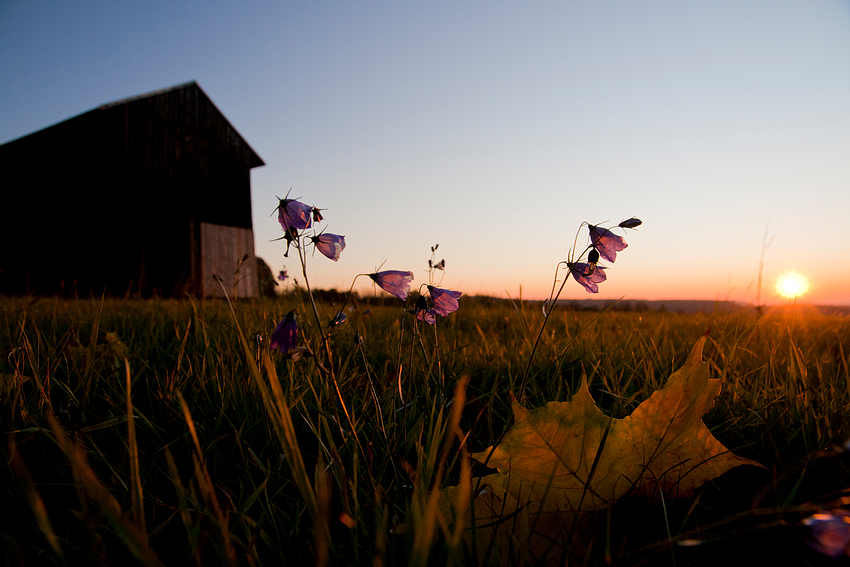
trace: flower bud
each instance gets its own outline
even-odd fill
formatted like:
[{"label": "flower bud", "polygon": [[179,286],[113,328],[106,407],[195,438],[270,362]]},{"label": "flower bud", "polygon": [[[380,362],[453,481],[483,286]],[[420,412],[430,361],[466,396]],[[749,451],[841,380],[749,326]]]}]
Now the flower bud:
[{"label": "flower bud", "polygon": [[622,228],[626,228],[633,229],[641,225],[642,221],[634,217],[623,221],[617,225]]}]

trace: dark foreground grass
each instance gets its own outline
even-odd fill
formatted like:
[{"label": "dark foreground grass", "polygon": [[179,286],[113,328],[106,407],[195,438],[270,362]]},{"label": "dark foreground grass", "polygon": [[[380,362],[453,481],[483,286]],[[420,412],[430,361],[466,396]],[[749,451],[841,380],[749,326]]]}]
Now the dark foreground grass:
[{"label": "dark foreground grass", "polygon": [[[239,301],[232,310],[222,301],[1,299],[0,421],[5,435],[0,483],[0,547],[5,565],[407,565],[471,564],[463,539],[441,527],[427,501],[432,490],[461,482],[467,454],[492,446],[510,425],[510,392],[530,407],[570,398],[585,372],[598,406],[614,417],[625,417],[683,363],[697,338],[710,331],[705,357],[725,386],[705,421],[716,437],[733,452],[762,463],[766,468],[740,467],[705,485],[692,496],[656,502],[627,498],[584,519],[561,564],[817,564],[828,559],[809,548],[803,518],[850,503],[850,457],[839,449],[850,436],[849,320],[800,309],[769,314],[760,320],[747,313],[682,314],[555,311],[529,368],[525,390],[519,391],[543,317],[538,305],[463,298],[460,309],[434,327],[415,327],[397,300],[355,307],[324,348],[310,307],[292,295],[277,301]],[[292,362],[269,350],[268,338],[277,323],[291,308],[299,312],[302,337],[317,355]],[[339,307],[319,303],[319,316],[330,322]],[[535,564],[532,557],[518,553],[511,564]],[[473,477],[489,470],[473,463]],[[463,377],[467,389],[455,391]]]}]

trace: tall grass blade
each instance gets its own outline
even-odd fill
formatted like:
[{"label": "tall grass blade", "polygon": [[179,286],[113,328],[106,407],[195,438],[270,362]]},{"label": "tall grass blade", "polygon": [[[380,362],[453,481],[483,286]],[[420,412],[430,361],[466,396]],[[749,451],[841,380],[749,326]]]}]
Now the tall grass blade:
[{"label": "tall grass blade", "polygon": [[47,418],[56,443],[69,460],[75,477],[81,490],[90,498],[99,505],[102,512],[110,521],[121,541],[136,558],[145,565],[162,566],[163,564],[148,544],[146,534],[142,533],[135,524],[127,519],[115,498],[98,478],[89,465],[82,449],[68,438],[52,413],[48,413]]},{"label": "tall grass blade", "polygon": [[64,564],[64,555],[50,520],[43,500],[38,490],[35,482],[18,451],[11,435],[8,442],[8,453],[10,465],[14,475],[22,487],[28,503],[33,512],[39,528],[53,551]]},{"label": "tall grass blade", "polygon": [[196,449],[193,461],[196,469],[196,480],[207,503],[212,509],[222,535],[225,555],[231,565],[237,565],[236,553],[233,546],[228,517],[224,512],[221,506],[213,483],[204,459],[196,429],[187,404],[181,392],[177,389],[176,393],[182,408],[185,419],[189,427]]},{"label": "tall grass blade", "polygon": [[141,534],[146,534],[143,494],[140,471],[138,447],[136,437],[135,422],[131,394],[131,376],[129,362],[125,357],[124,361],[126,376],[126,398],[128,433],[128,446],[130,465],[130,484],[132,500],[131,520],[135,523]]}]

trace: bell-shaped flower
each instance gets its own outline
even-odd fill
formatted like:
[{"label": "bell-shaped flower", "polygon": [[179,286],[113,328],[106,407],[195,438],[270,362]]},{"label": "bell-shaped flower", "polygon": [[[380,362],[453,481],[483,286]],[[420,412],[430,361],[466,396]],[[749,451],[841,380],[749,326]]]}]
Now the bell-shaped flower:
[{"label": "bell-shaped flower", "polygon": [[803,524],[811,529],[810,537],[807,542],[812,548],[834,559],[838,558],[842,555],[850,555],[850,518],[845,510],[837,513],[821,512],[814,514],[803,520]]},{"label": "bell-shaped flower", "polygon": [[434,310],[440,315],[445,317],[459,308],[458,298],[463,294],[459,291],[455,291],[439,288],[432,286],[428,286]]},{"label": "bell-shaped flower", "polygon": [[314,222],[320,222],[323,220],[323,216],[320,211],[324,209],[313,207],[311,212],[312,212],[313,223]]},{"label": "bell-shaped flower", "polygon": [[346,314],[342,312],[338,312],[330,322],[330,326],[332,327],[340,325],[346,322],[347,318]]},{"label": "bell-shaped flower", "polygon": [[402,300],[406,300],[409,291],[410,285],[414,278],[413,272],[409,271],[390,270],[369,274],[369,276],[380,288]]},{"label": "bell-shaped flower", "polygon": [[606,281],[607,275],[604,273],[605,267],[590,263],[577,262],[569,265],[570,273],[576,281],[584,287],[590,293],[598,293],[598,284]]},{"label": "bell-shaped flower", "polygon": [[568,264],[570,273],[576,281],[584,287],[590,293],[598,293],[598,284],[603,282],[608,278],[604,272],[605,267],[587,263],[577,262]]},{"label": "bell-shaped flower", "polygon": [[419,295],[416,299],[414,308],[411,312],[417,320],[425,322],[429,324],[436,324],[436,311],[430,307],[425,296]]},{"label": "bell-shaped flower", "polygon": [[437,310],[428,308],[430,309],[426,309],[416,310],[415,317],[416,315],[416,319],[432,325],[436,323]]},{"label": "bell-shaped flower", "polygon": [[594,249],[598,250],[602,257],[606,260],[613,263],[617,257],[617,252],[623,250],[628,246],[624,239],[605,228],[589,225],[591,245]]},{"label": "bell-shaped flower", "polygon": [[642,224],[642,220],[633,217],[619,223],[618,227],[625,228],[634,229]]},{"label": "bell-shaped flower", "polygon": [[299,230],[303,230],[310,227],[312,222],[311,214],[314,208],[297,200],[285,199],[280,199],[278,210],[278,215],[279,221],[283,229],[288,232],[292,228]]},{"label": "bell-shaped flower", "polygon": [[334,261],[338,261],[339,258],[342,251],[346,245],[344,236],[326,233],[319,234],[321,235],[311,237],[312,241],[316,248],[325,256]]},{"label": "bell-shaped flower", "polygon": [[281,270],[278,275],[278,279],[281,281],[285,281],[289,277],[287,271],[285,270]]},{"label": "bell-shaped flower", "polygon": [[295,311],[292,310],[280,321],[272,335],[270,345],[272,349],[277,349],[285,356],[288,352],[296,347],[298,336],[298,326],[295,317]]}]

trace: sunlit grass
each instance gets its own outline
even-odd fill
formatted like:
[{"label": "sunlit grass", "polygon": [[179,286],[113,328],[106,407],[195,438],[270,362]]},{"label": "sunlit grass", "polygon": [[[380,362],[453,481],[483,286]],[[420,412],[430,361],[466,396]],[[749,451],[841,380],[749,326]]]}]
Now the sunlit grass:
[{"label": "sunlit grass", "polygon": [[[462,298],[462,308],[433,327],[414,326],[398,301],[357,305],[331,337],[336,385],[313,357],[291,362],[268,350],[268,337],[285,312],[296,309],[308,344],[319,336],[310,305],[294,293],[279,300],[240,301],[231,308],[222,301],[2,299],[0,417],[7,436],[0,531],[10,563],[85,564],[91,563],[381,565],[464,563],[466,555],[460,540],[444,534],[427,503],[432,490],[461,481],[466,452],[481,451],[495,442],[510,424],[511,393],[517,395],[543,315],[539,304]],[[770,472],[737,470],[709,484],[696,495],[662,503],[624,502],[587,520],[571,560],[625,565],[647,559],[672,562],[668,535],[695,541],[706,558],[717,558],[717,539],[743,547],[743,534],[766,538],[780,524],[796,526],[804,513],[846,495],[850,475],[844,458],[833,450],[848,439],[850,320],[807,313],[769,315],[761,320],[747,313],[578,312],[558,307],[541,337],[522,397],[527,407],[570,398],[585,373],[597,404],[612,417],[624,417],[662,385],[701,335],[711,332],[705,355],[725,385],[705,422],[720,441],[737,454],[761,462]],[[331,320],[340,305],[317,303],[320,320]],[[681,560],[695,562],[690,547],[672,547]],[[455,388],[464,376],[467,382],[462,399]]]}]

